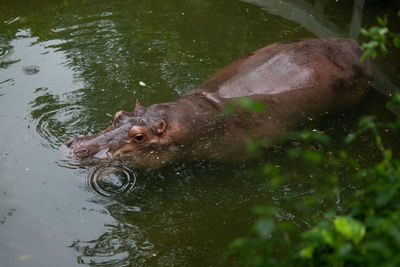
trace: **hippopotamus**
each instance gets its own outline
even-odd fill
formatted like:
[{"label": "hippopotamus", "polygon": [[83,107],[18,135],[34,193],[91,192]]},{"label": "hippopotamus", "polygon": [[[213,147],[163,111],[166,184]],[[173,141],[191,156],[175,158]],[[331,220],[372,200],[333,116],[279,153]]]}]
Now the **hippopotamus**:
[{"label": "hippopotamus", "polygon": [[[71,148],[75,157],[81,160],[93,160],[100,159],[125,161],[139,167],[154,167],[177,160],[228,160],[245,158],[246,141],[265,139],[275,141],[308,118],[316,117],[325,112],[344,109],[357,103],[365,94],[374,75],[374,68],[368,60],[362,63],[360,59],[362,51],[356,41],[339,38],[327,38],[323,39],[308,39],[289,42],[274,43],[249,54],[225,67],[195,89],[175,101],[156,104],[145,107],[137,100],[133,111],[119,111],[115,113],[112,125],[97,135],[84,135],[69,139],[66,143],[67,147]],[[253,112],[237,104],[239,98],[264,103],[265,109],[261,112]],[[228,115],[223,111],[232,103],[236,107],[234,112]]]}]

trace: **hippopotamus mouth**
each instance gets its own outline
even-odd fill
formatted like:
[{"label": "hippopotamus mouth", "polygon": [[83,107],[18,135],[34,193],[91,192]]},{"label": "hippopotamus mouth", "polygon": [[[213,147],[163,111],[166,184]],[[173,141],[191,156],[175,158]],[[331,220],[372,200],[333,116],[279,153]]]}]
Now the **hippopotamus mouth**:
[{"label": "hippopotamus mouth", "polygon": [[96,152],[89,148],[80,148],[76,150],[73,150],[74,155],[78,158],[83,159],[91,157],[93,158],[102,159],[111,158],[113,157],[113,153],[107,148],[100,149],[100,150]]},{"label": "hippopotamus mouth", "polygon": [[72,151],[76,158],[81,159],[86,159],[90,158],[99,159],[103,159],[112,158],[114,153],[108,147],[100,148],[97,146],[91,145],[87,145],[85,146],[81,140],[78,139],[80,138],[89,137],[87,136],[80,136],[78,137],[69,139],[65,144],[67,147],[72,149]]}]

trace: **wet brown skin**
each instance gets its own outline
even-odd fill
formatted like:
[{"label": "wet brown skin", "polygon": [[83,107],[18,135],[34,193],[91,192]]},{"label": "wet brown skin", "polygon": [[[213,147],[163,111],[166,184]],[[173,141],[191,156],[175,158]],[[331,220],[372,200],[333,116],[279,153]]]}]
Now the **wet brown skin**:
[{"label": "wet brown skin", "polygon": [[[83,160],[104,159],[121,160],[131,162],[134,166],[149,167],[156,167],[175,160],[196,159],[225,160],[245,158],[245,142],[249,139],[267,138],[274,141],[310,116],[317,116],[327,111],[340,110],[353,105],[361,99],[367,89],[373,73],[371,62],[360,63],[361,50],[356,42],[346,39],[330,38],[328,39],[311,39],[299,41],[273,44],[258,50],[227,66],[197,88],[176,101],[143,107],[138,101],[133,112],[118,111],[115,115],[113,124],[100,134],[89,136],[81,136],[67,140],[66,145],[72,149],[77,158]],[[267,109],[263,112],[250,112],[239,109],[232,115],[226,116],[220,115],[227,103],[232,102],[241,97],[247,97],[253,100],[262,101]]]}]

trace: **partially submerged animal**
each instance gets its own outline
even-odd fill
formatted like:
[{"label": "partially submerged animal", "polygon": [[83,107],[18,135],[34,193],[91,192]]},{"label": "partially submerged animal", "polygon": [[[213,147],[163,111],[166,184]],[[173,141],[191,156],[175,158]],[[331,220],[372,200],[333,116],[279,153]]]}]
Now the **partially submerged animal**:
[{"label": "partially submerged animal", "polygon": [[[146,108],[137,101],[133,112],[118,111],[111,126],[101,133],[94,135],[87,135],[69,139],[66,143],[78,159],[105,159],[129,161],[135,166],[147,166],[152,167],[172,161],[186,159],[235,159],[244,157],[246,140],[266,138],[273,141],[309,117],[316,116],[326,111],[339,110],[353,105],[360,100],[366,91],[374,73],[370,62],[360,63],[362,51],[355,41],[338,38],[311,39],[273,44],[258,50],[234,62],[221,70],[197,88],[173,102],[154,104]],[[239,108],[232,115],[220,116],[227,104],[244,97],[264,103],[266,108],[264,112],[250,112]]]}]

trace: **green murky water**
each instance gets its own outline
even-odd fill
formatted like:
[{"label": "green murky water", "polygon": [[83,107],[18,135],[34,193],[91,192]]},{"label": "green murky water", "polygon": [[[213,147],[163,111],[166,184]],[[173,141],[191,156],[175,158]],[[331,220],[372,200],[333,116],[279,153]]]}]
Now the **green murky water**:
[{"label": "green murky water", "polygon": [[[259,163],[223,164],[201,162],[179,163],[157,170],[136,170],[124,165],[78,168],[64,159],[59,147],[68,138],[79,134],[96,133],[109,125],[115,112],[121,109],[130,110],[138,97],[144,105],[176,99],[194,88],[220,68],[247,53],[271,43],[318,36],[356,36],[360,25],[367,28],[375,22],[375,16],[392,12],[396,2],[367,1],[361,10],[353,10],[353,1],[284,1],[268,0],[227,1],[198,0],[186,1],[156,0],[121,0],[117,1],[91,0],[13,1],[1,0],[0,16],[0,266],[72,266],[84,263],[106,266],[138,266],[149,265],[172,266],[199,266],[216,265],[232,240],[245,234],[255,219],[250,207],[263,202],[282,208],[282,217],[292,220],[300,228],[308,228],[307,212],[299,214],[282,201],[292,198],[294,202],[318,190],[318,183],[312,183],[309,176],[301,177],[305,167],[287,163],[280,153],[269,153],[266,160],[283,166],[300,175],[298,181],[287,185],[281,190],[263,189],[263,177],[258,173]],[[382,71],[395,83],[399,55],[391,54],[382,66]],[[381,100],[373,112],[389,117]],[[344,191],[352,186],[350,182],[343,184]],[[339,198],[333,205],[341,209]],[[343,130],[339,128],[335,135],[340,137]]]}]

